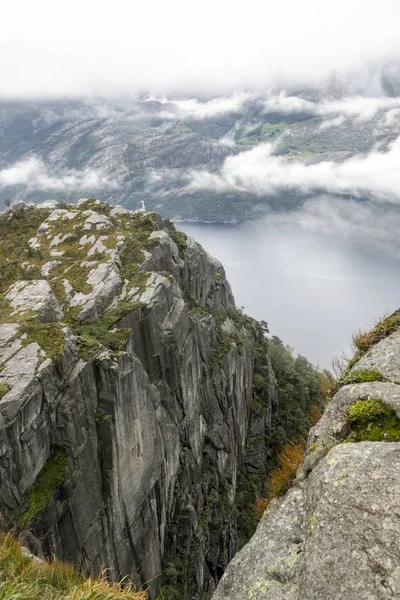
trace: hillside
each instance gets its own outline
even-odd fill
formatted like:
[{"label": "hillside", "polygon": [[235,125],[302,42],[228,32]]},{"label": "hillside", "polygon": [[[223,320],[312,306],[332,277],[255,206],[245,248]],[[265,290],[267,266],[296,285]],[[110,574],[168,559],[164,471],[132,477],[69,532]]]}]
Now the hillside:
[{"label": "hillside", "polygon": [[[378,192],[370,182],[357,187],[347,180],[340,186],[325,181],[325,169],[315,175],[293,171],[293,165],[312,166],[329,163],[331,171],[353,157],[362,159],[377,151],[383,155],[389,151],[400,133],[398,96],[388,94],[373,98],[345,94],[346,90],[331,90],[327,92],[312,90],[292,92],[239,93],[229,97],[205,99],[186,98],[133,98],[42,101],[0,101],[0,197],[36,201],[51,199],[74,201],[76,197],[95,194],[111,203],[120,203],[129,209],[139,209],[144,201],[146,207],[172,219],[228,222],[263,218],[266,212],[292,209],[302,204],[305,198],[322,193],[367,199]],[[259,182],[256,167],[271,159],[273,171],[265,174]]]},{"label": "hillside", "polygon": [[303,357],[294,358],[278,339],[267,341],[267,324],[256,322],[236,308],[222,265],[206,253],[198,244],[155,213],[129,210],[92,200],[81,200],[75,205],[51,203],[37,206],[16,203],[0,217],[0,402],[2,437],[0,457],[0,502],[3,528],[11,528],[26,538],[33,552],[71,562],[90,572],[99,573],[104,569],[113,581],[126,577],[140,588],[148,586],[150,599],[209,598],[229,561],[255,530],[251,512],[280,446],[309,428],[308,412],[323,398],[319,390],[321,375]]}]

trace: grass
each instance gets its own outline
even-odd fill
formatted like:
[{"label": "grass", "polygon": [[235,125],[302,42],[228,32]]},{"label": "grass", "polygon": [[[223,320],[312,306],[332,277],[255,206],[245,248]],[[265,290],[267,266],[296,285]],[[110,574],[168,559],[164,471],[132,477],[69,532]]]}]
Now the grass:
[{"label": "grass", "polygon": [[47,506],[56,489],[63,483],[68,460],[68,456],[66,452],[63,448],[57,447],[47,461],[32,486],[27,489],[24,499],[28,506],[24,513],[19,518],[17,523],[18,529],[24,529],[28,524],[37,519]]},{"label": "grass", "polygon": [[62,324],[58,323],[43,324],[37,321],[32,320],[28,320],[19,327],[17,335],[19,338],[24,335],[26,335],[26,337],[22,339],[23,346],[35,341],[46,353],[47,357],[55,362],[62,354],[64,347],[65,337]]},{"label": "grass", "polygon": [[351,431],[345,442],[377,441],[386,442],[396,442],[400,441],[400,421],[395,412],[395,411],[385,405],[378,399],[358,400],[347,409],[347,420]]},{"label": "grass", "polygon": [[103,577],[96,578],[83,576],[72,565],[56,560],[39,562],[24,554],[20,542],[9,534],[0,534],[0,600],[148,600],[146,591],[138,592],[125,582],[110,583]]},{"label": "grass", "polygon": [[364,331],[360,330],[353,335],[353,343],[357,350],[359,355],[359,357],[376,344],[383,339],[388,336],[400,327],[400,309],[391,314],[384,317],[378,321],[374,328],[369,331]]},{"label": "grass", "polygon": [[278,465],[271,471],[266,488],[266,498],[257,498],[254,510],[254,517],[259,520],[273,498],[281,496],[285,494],[291,486],[295,478],[298,469],[304,457],[306,445],[305,439],[301,439],[298,443],[289,442],[278,455]]}]

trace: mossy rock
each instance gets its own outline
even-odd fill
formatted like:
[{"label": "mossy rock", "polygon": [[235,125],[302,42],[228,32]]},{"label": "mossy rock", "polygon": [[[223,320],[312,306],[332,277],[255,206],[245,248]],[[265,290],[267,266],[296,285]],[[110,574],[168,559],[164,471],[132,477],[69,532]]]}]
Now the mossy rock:
[{"label": "mossy rock", "polygon": [[68,460],[68,455],[65,449],[58,446],[54,448],[53,454],[48,459],[32,486],[26,491],[25,500],[28,506],[19,519],[17,523],[18,529],[24,529],[30,523],[38,518],[47,506],[56,489],[64,482],[66,468]]},{"label": "mossy rock", "polygon": [[356,370],[347,373],[337,381],[337,386],[340,387],[344,385],[355,384],[366,382],[381,381],[385,381],[385,379],[381,373],[377,371],[367,370]]},{"label": "mossy rock", "polygon": [[375,441],[386,442],[395,442],[400,441],[400,421],[394,410],[384,405],[380,399],[358,400],[347,409],[347,416],[349,427],[351,431],[345,442]]}]

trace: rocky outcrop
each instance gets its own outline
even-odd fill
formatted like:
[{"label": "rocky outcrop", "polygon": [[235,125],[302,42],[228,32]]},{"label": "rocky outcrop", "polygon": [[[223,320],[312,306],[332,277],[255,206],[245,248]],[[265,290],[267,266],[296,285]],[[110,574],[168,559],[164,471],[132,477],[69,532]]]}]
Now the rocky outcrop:
[{"label": "rocky outcrop", "polygon": [[352,368],[343,380],[348,382],[335,395],[320,422],[311,430],[305,458],[298,472],[296,483],[283,498],[273,500],[263,517],[255,535],[231,562],[214,595],[214,600],[259,600],[269,598],[276,600],[310,600],[334,598],[340,600],[382,600],[400,598],[400,550],[399,546],[400,466],[400,371],[399,367],[400,345],[399,331],[394,331],[366,352]]},{"label": "rocky outcrop", "polygon": [[[164,599],[181,596],[192,599],[209,598],[226,566],[238,548],[236,490],[240,484],[249,426],[256,344],[262,347],[263,334],[258,324],[237,311],[222,266],[193,241],[154,214],[127,211],[84,199],[78,206],[26,208],[0,216],[3,239],[22,239],[4,262],[0,285],[0,503],[4,524],[25,530],[45,554],[80,563],[97,571],[106,567],[111,578],[130,577],[139,585],[149,584],[151,598],[162,588]],[[267,356],[257,355],[265,376],[270,375]],[[275,383],[271,373],[269,384],[272,397]],[[269,428],[267,415],[258,428]]]}]

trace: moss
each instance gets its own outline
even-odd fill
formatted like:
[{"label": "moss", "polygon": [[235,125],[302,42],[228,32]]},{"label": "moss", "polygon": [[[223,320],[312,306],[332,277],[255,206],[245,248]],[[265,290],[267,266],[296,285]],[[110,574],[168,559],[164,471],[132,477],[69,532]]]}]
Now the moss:
[{"label": "moss", "polygon": [[10,388],[8,384],[1,382],[0,383],[0,399],[2,399],[9,390]]},{"label": "moss", "polygon": [[112,310],[101,314],[95,323],[85,325],[75,326],[74,330],[77,335],[77,343],[79,354],[83,360],[87,360],[98,352],[103,347],[107,347],[114,351],[120,350],[128,338],[131,334],[131,328],[117,328],[112,331],[109,330],[125,317],[134,312],[145,305],[139,302],[121,302]]},{"label": "moss", "polygon": [[347,373],[337,381],[337,386],[340,387],[344,385],[361,383],[363,382],[384,381],[385,379],[382,374],[377,371],[367,370],[358,370],[350,373]]},{"label": "moss", "polygon": [[27,336],[21,339],[24,346],[35,341],[45,352],[47,356],[55,362],[62,354],[64,346],[65,337],[62,324],[58,323],[43,324],[37,321],[28,320],[19,327],[17,334],[19,338],[24,334]]},{"label": "moss", "polygon": [[377,399],[357,401],[347,409],[347,418],[349,427],[351,431],[345,442],[376,441],[385,441],[389,442],[400,441],[400,421],[395,412],[390,408],[383,404],[381,400]]},{"label": "moss", "polygon": [[19,529],[25,528],[28,524],[37,519],[47,506],[56,489],[64,482],[66,468],[68,460],[68,455],[64,449],[60,447],[56,447],[42,469],[33,485],[26,491],[25,498],[28,507],[20,517],[17,523]]},{"label": "moss", "polygon": [[178,248],[181,258],[183,258],[187,245],[187,236],[184,232],[177,230],[173,222],[168,219],[165,219],[164,222],[166,226],[168,232],[172,240],[174,241]]},{"label": "moss", "polygon": [[218,285],[221,281],[222,281],[223,277],[222,273],[220,271],[216,271],[215,274],[215,280]]}]

